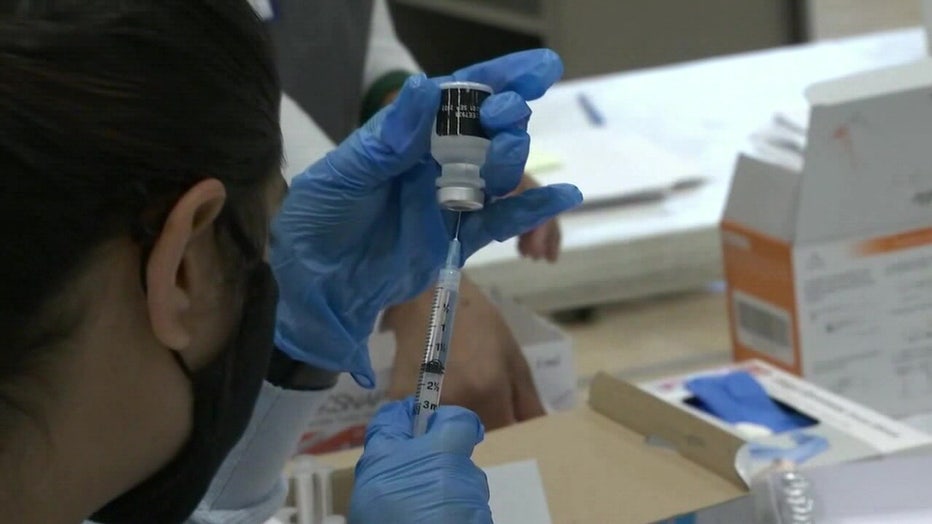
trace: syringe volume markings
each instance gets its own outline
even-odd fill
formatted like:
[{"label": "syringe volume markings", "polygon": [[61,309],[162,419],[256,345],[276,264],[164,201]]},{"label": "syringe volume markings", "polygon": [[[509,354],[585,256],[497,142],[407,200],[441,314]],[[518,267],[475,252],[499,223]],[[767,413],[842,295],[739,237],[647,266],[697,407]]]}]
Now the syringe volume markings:
[{"label": "syringe volume markings", "polygon": [[420,370],[416,397],[417,405],[414,411],[415,418],[413,430],[414,436],[422,435],[426,430],[428,419],[440,403],[443,376],[452,338],[460,277],[459,263],[460,243],[455,237],[450,243],[446,265],[439,271],[432,310],[425,340],[425,351]]}]

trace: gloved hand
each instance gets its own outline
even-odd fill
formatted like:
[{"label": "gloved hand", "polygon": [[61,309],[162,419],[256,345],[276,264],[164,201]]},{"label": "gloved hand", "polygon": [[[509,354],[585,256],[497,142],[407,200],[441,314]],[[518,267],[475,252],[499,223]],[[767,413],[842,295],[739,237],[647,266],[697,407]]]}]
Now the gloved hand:
[{"label": "gloved hand", "polygon": [[[441,170],[429,153],[431,128],[441,99],[438,84],[451,77],[431,80],[421,75],[409,78],[396,100],[333,151],[294,179],[282,209],[273,225],[271,261],[280,289],[275,341],[277,346],[291,357],[323,369],[351,372],[358,383],[368,388],[375,384],[366,344],[379,310],[414,297],[434,280],[448,249],[451,216],[440,209],[436,199],[436,180]],[[531,112],[525,101],[538,98],[562,75],[562,63],[551,50],[534,50],[514,54],[457,71],[452,79],[487,83],[497,92],[483,103],[479,116],[491,140],[486,163],[482,169],[487,191],[493,198],[513,192],[522,175],[530,140],[525,128]],[[483,210],[464,214],[460,231],[463,259],[493,240],[504,240],[533,228],[581,202],[581,193],[572,185],[558,185],[539,188],[490,202]]]},{"label": "gloved hand", "polygon": [[463,408],[441,406],[431,419],[426,434],[412,439],[413,399],[386,404],[373,418],[367,430],[364,452],[356,467],[354,488],[351,499],[349,523],[366,523],[405,524],[418,522],[433,523],[492,523],[489,505],[489,490],[485,473],[470,460],[473,449],[484,437],[483,427],[475,414]]},{"label": "gloved hand", "polygon": [[751,457],[756,460],[767,461],[776,461],[780,460],[787,461],[800,465],[826,451],[830,446],[827,439],[820,435],[808,434],[804,432],[800,432],[790,435],[796,446],[786,448],[761,444],[753,442],[749,444],[749,452]]},{"label": "gloved hand", "polygon": [[686,388],[698,398],[706,411],[731,424],[742,423],[751,423],[766,427],[775,433],[805,427],[812,424],[806,417],[785,411],[771,399],[761,385],[747,371],[737,371],[726,374],[693,378],[686,383]]}]

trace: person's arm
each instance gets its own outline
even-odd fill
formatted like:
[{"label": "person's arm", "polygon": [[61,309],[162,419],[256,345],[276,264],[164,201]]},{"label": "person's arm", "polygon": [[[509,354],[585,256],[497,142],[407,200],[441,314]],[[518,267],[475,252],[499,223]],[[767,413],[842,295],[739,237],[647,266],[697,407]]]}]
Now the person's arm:
[{"label": "person's arm", "polygon": [[[262,523],[274,517],[284,504],[288,489],[283,472],[286,463],[291,458],[317,404],[326,399],[326,392],[293,390],[264,382],[247,429],[234,449],[228,455],[215,476],[207,493],[193,514],[186,519],[186,524],[201,524]],[[96,524],[86,520],[83,524]]]},{"label": "person's arm", "polygon": [[[444,398],[445,403],[460,405],[476,411],[489,430],[541,415],[545,412],[533,382],[529,367],[519,345],[497,308],[465,275],[461,284],[460,301]],[[392,101],[408,76],[419,69],[411,54],[398,39],[385,0],[374,0],[363,85],[364,98],[362,120],[366,120]],[[412,300],[386,310],[382,327],[394,332],[398,347],[392,373],[392,381],[388,390],[390,398],[401,398],[414,392],[422,354],[425,330],[433,300],[433,290],[429,289]],[[560,234],[557,221],[551,221],[522,236],[518,244],[523,255],[554,260],[559,250]],[[537,186],[526,174],[517,192]],[[466,336],[476,331],[483,333],[482,337]],[[471,363],[482,362],[480,367]]]},{"label": "person's arm", "polygon": [[208,492],[193,515],[188,519],[189,524],[214,524],[244,522],[263,522],[271,518],[283,505],[288,491],[283,472],[285,465],[295,452],[298,443],[319,403],[327,398],[326,392],[335,384],[339,373],[320,370],[294,360],[276,350],[253,413],[249,426],[237,445],[227,457],[214,479]]},{"label": "person's arm", "polygon": [[[435,165],[422,163],[440,94],[437,84],[420,75],[408,81],[390,110],[378,114],[379,121],[358,130],[333,151],[295,178],[271,229],[269,260],[280,290],[275,329],[276,346],[296,362],[311,364],[318,369],[352,373],[358,384],[371,388],[376,378],[369,359],[367,342],[379,312],[388,305],[403,302],[427,287],[442,263],[440,257],[424,256],[447,241],[443,215],[427,205],[440,169]],[[377,425],[367,432],[367,454],[357,466],[351,521],[461,522],[457,515],[470,515],[469,522],[489,522],[487,479],[468,459],[473,445],[481,439],[481,425],[468,412],[446,407],[438,411],[425,437],[411,438],[411,403],[395,405],[388,424]],[[281,409],[290,396],[274,389],[265,393],[248,432],[217,480],[216,494],[204,504],[213,512],[270,506],[281,499],[280,477],[276,478],[304,424],[300,414]],[[464,260],[492,240],[511,237],[581,203],[582,195],[574,185],[558,184],[497,201],[467,217],[460,234]],[[561,60],[550,50],[537,50],[514,54],[458,71],[463,79],[489,78],[502,90],[512,90],[525,101],[540,96],[563,71]],[[480,118],[493,132],[491,152],[504,158],[527,151],[528,137],[510,116],[518,101],[513,97],[490,97]],[[499,197],[518,184],[522,172],[512,163],[490,162],[491,193]],[[474,429],[462,447],[443,447],[467,434],[465,424]],[[453,453],[459,458],[452,475],[450,466]],[[243,521],[232,513],[224,522]]]},{"label": "person's arm", "polygon": [[[389,304],[402,302],[427,285],[442,262],[417,255],[444,241],[442,215],[418,213],[419,206],[401,206],[395,198],[409,190],[411,195],[427,195],[438,172],[416,161],[427,153],[424,139],[396,142],[399,137],[429,137],[429,115],[439,101],[439,88],[423,76],[409,81],[392,110],[382,114],[380,125],[364,127],[296,178],[272,226],[269,260],[280,289],[275,331],[276,351],[267,379],[280,385],[264,384],[247,430],[220,469],[209,491],[190,523],[262,522],[275,513],[287,492],[280,472],[293,451],[320,390],[332,387],[338,372],[352,372],[360,385],[375,381],[366,343],[379,311]],[[467,411],[445,407],[438,410],[426,435],[412,439],[411,429],[412,402],[391,404],[367,434],[366,452],[357,467],[350,521],[386,521],[491,522],[486,477],[469,459],[473,446],[482,439],[482,425]],[[476,212],[461,233],[464,259],[496,238],[508,238],[582,202],[578,188],[565,183],[495,202],[494,209]],[[464,78],[491,76],[504,87],[512,87],[524,100],[539,96],[562,72],[562,62],[551,50],[521,52],[459,71]],[[512,139],[519,125],[502,118],[501,107],[480,117],[492,128],[501,130],[492,140]],[[507,164],[490,173],[502,183],[496,196],[517,184],[521,172]],[[381,250],[367,250],[364,246],[374,235],[387,241]],[[428,231],[428,236],[407,234],[392,238],[393,224],[409,232]],[[528,148],[526,135],[512,147],[519,152]],[[503,107],[514,102],[507,97],[489,99]],[[358,269],[366,265],[366,281],[361,281]],[[500,154],[506,157],[513,151],[499,147]]]},{"label": "person's arm", "polygon": [[[443,403],[464,406],[478,413],[487,428],[494,429],[546,414],[538,394],[529,365],[518,343],[498,308],[474,283],[465,278],[461,281],[456,318],[444,385]],[[395,332],[397,351],[387,394],[389,398],[400,399],[414,393],[421,362],[427,319],[430,315],[433,302],[431,292],[427,292],[416,299],[387,310],[382,326]]]}]

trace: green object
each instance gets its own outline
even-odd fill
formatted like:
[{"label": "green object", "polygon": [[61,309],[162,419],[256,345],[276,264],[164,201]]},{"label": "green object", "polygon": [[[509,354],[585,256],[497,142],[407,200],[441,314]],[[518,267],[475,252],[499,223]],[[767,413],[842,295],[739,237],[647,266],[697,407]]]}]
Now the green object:
[{"label": "green object", "polygon": [[368,120],[383,107],[383,103],[386,97],[391,93],[400,90],[406,80],[412,73],[401,70],[395,70],[385,74],[375,81],[364,96],[362,106],[360,117],[360,124],[364,123]]}]

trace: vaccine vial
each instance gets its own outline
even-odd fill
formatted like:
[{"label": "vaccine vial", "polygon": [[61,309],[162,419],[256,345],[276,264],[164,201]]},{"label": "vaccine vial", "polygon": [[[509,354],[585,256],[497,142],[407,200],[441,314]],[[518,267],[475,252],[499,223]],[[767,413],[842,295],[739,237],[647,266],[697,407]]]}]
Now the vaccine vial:
[{"label": "vaccine vial", "polygon": [[485,201],[485,183],[480,174],[481,167],[485,162],[490,141],[482,127],[479,116],[480,106],[493,92],[489,86],[472,82],[448,82],[440,85],[441,101],[431,139],[431,154],[441,166],[441,175],[436,181],[438,203],[445,209],[462,212],[482,209]]}]

